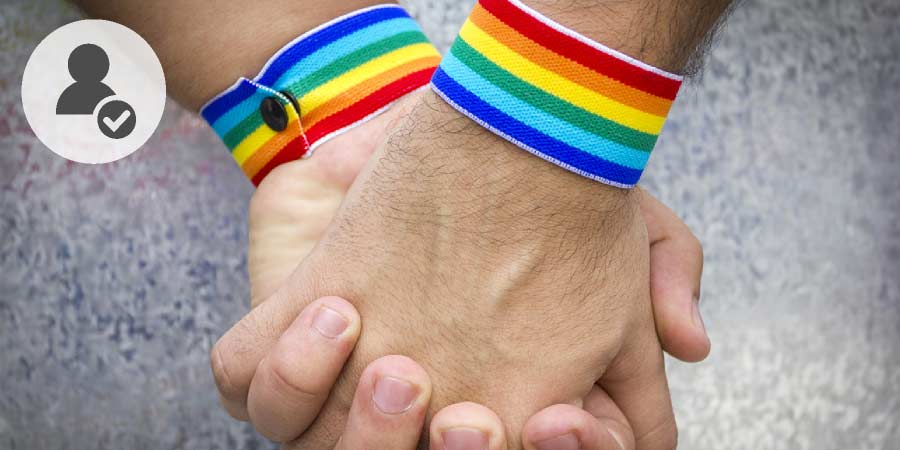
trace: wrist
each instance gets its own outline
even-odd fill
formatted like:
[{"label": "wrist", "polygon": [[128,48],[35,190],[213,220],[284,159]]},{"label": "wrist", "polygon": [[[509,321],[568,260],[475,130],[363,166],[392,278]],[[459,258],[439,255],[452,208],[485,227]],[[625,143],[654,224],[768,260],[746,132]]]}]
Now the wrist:
[{"label": "wrist", "polygon": [[[390,134],[387,143],[377,154],[374,169],[381,197],[378,201],[411,216],[404,219],[434,215],[449,224],[479,223],[487,213],[493,218],[483,222],[498,226],[497,232],[507,232],[510,225],[531,229],[536,221],[547,221],[548,227],[557,222],[564,229],[578,224],[564,222],[583,220],[586,226],[592,220],[631,220],[637,205],[637,198],[632,190],[622,189],[593,181],[551,164],[522,150],[462,115],[431,91],[426,91],[418,100],[408,119]],[[396,189],[399,185],[413,188]]]},{"label": "wrist", "polygon": [[[397,3],[389,0],[347,0],[339,2],[318,2],[313,5],[303,1],[288,2],[278,0],[282,5],[268,5],[264,7],[241,7],[241,11],[231,24],[213,23],[214,29],[205,30],[203,44],[210,48],[185,52],[184,59],[190,61],[186,68],[190,71],[192,90],[184,93],[185,104],[194,110],[198,110],[204,103],[233,84],[237,78],[254,78],[274,54],[295,38],[346,14],[376,5],[385,5]],[[176,88],[185,83],[177,83],[175,92],[184,91]],[[185,46],[182,50],[192,50]],[[273,16],[273,11],[279,12]]]},{"label": "wrist", "polygon": [[407,12],[397,5],[377,5],[354,11],[319,25],[288,42],[268,60],[259,74],[252,78],[242,77],[201,107],[201,114],[222,139],[236,161],[254,184],[258,184],[279,164],[309,156],[323,144],[379,116],[395,102],[426,85],[440,60],[440,55]]},{"label": "wrist", "polygon": [[91,16],[126,24],[147,40],[156,52],[165,71],[168,91],[171,97],[195,112],[206,101],[230,85],[239,77],[252,77],[275,51],[299,34],[341,15],[372,5],[390,3],[390,0],[346,0],[339,2],[314,2],[310,0],[270,0],[263,6],[235,1],[195,2],[180,2],[171,6],[156,5],[150,9],[170,12],[149,14],[148,7],[136,7],[129,2],[109,2],[105,0],[76,0],[77,4]]},{"label": "wrist", "polygon": [[567,27],[607,46],[646,63],[674,73],[682,73],[697,50],[707,38],[711,30],[731,4],[731,0],[580,0],[522,0],[525,4]]}]

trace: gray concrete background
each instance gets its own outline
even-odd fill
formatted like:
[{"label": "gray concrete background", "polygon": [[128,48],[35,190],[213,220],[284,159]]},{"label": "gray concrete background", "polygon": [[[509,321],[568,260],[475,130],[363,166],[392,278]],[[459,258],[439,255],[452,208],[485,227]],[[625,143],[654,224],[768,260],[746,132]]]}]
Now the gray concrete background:
[{"label": "gray concrete background", "polygon": [[[668,361],[683,449],[900,449],[900,0],[750,0],[736,12],[722,34],[703,75],[681,93],[644,182],[679,213],[703,240],[707,256],[702,308],[715,345],[711,357],[699,366]],[[51,30],[78,17],[77,12],[57,1],[5,1],[0,1],[0,449],[152,449],[273,448],[248,427],[231,420],[218,408],[207,364],[208,347],[248,306],[245,245],[247,203],[252,190],[223,148],[196,116],[170,105],[155,137],[142,150],[121,162],[97,167],[69,163],[47,151],[32,135],[22,113],[18,89],[29,52]],[[418,0],[410,2],[430,36],[445,48],[472,1]]]}]

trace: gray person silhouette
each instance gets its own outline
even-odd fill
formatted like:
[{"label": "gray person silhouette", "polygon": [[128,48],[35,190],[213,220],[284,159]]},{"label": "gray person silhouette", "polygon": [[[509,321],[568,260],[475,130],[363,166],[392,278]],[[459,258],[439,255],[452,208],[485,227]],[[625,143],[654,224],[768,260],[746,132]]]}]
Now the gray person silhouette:
[{"label": "gray person silhouette", "polygon": [[105,51],[100,47],[94,44],[82,44],[74,49],[69,55],[68,64],[68,70],[75,83],[66,88],[60,96],[57,103],[56,114],[93,114],[94,109],[101,100],[116,94],[111,88],[102,82],[109,70],[109,59]]}]

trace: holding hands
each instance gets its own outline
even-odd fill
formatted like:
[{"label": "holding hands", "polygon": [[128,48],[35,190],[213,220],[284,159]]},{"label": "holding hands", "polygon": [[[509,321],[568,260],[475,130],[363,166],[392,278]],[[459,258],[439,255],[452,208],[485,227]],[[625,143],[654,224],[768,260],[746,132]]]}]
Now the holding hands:
[{"label": "holding hands", "polygon": [[[444,61],[403,9],[370,1],[272,0],[260,9],[237,1],[180,1],[178,14],[132,2],[78,1],[90,14],[132,26],[152,44],[165,68],[171,94],[205,118],[258,189],[251,202],[249,263],[253,309],[217,342],[210,353],[213,372],[224,409],[287,449],[494,450],[671,449],[677,441],[662,352],[689,362],[705,359],[710,345],[697,306],[703,260],[699,242],[670,209],[634,185],[646,163],[681,79],[641,61],[672,71],[685,67],[728,6],[730,0],[644,1],[481,0]],[[431,80],[436,93],[423,88]]]},{"label": "holding hands", "polygon": [[[329,345],[319,346],[320,352],[331,352],[327,363],[312,353],[313,344],[301,342],[303,334],[290,333],[302,323],[313,324],[309,314],[303,312],[291,326],[292,316],[286,316],[287,330],[283,335],[263,335],[272,330],[271,325],[285,318],[260,315],[270,303],[261,300],[286,295],[291,303],[296,297],[279,293],[291,286],[291,267],[304,258],[327,227],[343,196],[377,144],[377,139],[368,139],[391,126],[401,127],[400,133],[407,137],[414,131],[403,128],[402,118],[417,110],[436,115],[441,105],[436,100],[430,106],[423,103],[428,100],[409,96],[373,121],[322,146],[313,158],[284,164],[271,173],[261,185],[251,204],[251,233],[250,266],[254,305],[262,303],[220,341],[213,353],[214,368],[227,409],[236,417],[251,420],[266,437],[285,442],[304,435],[295,443],[298,448],[329,448],[327,442],[341,432],[343,420],[353,423],[351,403],[355,384],[348,386],[339,382],[329,402],[325,403],[331,384],[335,381],[359,331],[357,315],[341,299],[330,298],[317,301],[337,302],[332,306],[349,324],[341,335],[345,340],[322,340]],[[414,327],[394,324],[399,333],[406,332],[435,346],[423,349],[416,346],[400,349],[400,337],[383,328],[385,336],[377,336],[379,342],[387,341],[397,346],[386,350],[374,350],[372,356],[359,363],[358,374],[366,363],[379,356],[394,353],[410,355],[421,363],[425,362],[428,374],[446,373],[446,379],[454,381],[467,376],[458,373],[480,373],[471,380],[483,380],[490,390],[468,384],[461,395],[446,399],[435,398],[433,412],[443,405],[465,400],[476,400],[488,404],[505,419],[513,413],[518,414],[519,424],[506,424],[518,435],[509,440],[517,444],[521,438],[528,449],[527,438],[533,427],[554,425],[561,434],[568,430],[585,439],[590,437],[575,426],[598,423],[581,416],[586,411],[563,413],[575,407],[560,405],[551,408],[549,417],[539,413],[525,425],[529,415],[540,412],[540,405],[516,410],[536,392],[549,391],[544,405],[558,403],[593,405],[601,404],[605,408],[588,411],[600,417],[625,417],[602,389],[593,383],[602,377],[592,379],[583,392],[573,392],[566,398],[553,392],[565,384],[554,379],[569,366],[576,367],[580,361],[592,362],[603,357],[602,349],[593,354],[589,351],[555,361],[544,356],[555,351],[542,349],[538,358],[532,349],[524,349],[521,354],[515,350],[524,343],[533,342],[535,347],[549,349],[550,344],[538,342],[541,336],[558,336],[563,350],[585,339],[591,346],[604,339],[604,328],[598,325],[615,320],[598,308],[583,313],[584,319],[571,320],[579,325],[566,331],[552,304],[566,305],[561,299],[529,294],[523,297],[540,299],[542,303],[519,302],[534,314],[518,313],[515,305],[505,306],[499,300],[505,318],[497,318],[495,326],[484,320],[483,330],[472,327],[444,342],[434,342],[433,331],[448,336],[465,326],[470,311],[481,317],[494,312],[493,308],[477,309],[466,305],[471,301],[456,297],[441,307],[443,312],[430,315],[447,315],[452,308],[460,308],[452,313],[460,325],[429,322],[428,316],[411,319],[409,325],[422,320],[424,334],[414,335]],[[701,325],[695,322],[693,298],[698,290],[702,258],[696,240],[674,214],[647,194],[640,192],[638,208],[633,209],[648,223],[649,241],[643,241],[644,251],[653,262],[651,283],[645,278],[643,292],[652,293],[657,328],[667,350],[686,360],[700,360],[708,350],[708,342]],[[653,380],[660,392],[655,405],[647,397],[648,387],[634,387],[634,397],[628,397],[629,382],[612,383],[612,392],[623,392],[625,405],[633,398],[631,409],[642,408],[632,415],[655,410],[658,418],[636,419],[639,424],[657,422],[644,427],[654,430],[665,429],[646,436],[639,434],[643,448],[663,448],[674,439],[674,426],[663,377],[661,355],[657,352],[646,365],[655,375],[628,376],[636,382]],[[455,373],[432,354],[432,350],[448,354],[459,347],[450,343],[477,342],[492,338],[498,329],[511,334],[509,345],[491,343],[484,352],[478,349],[480,344],[467,344],[468,354],[457,356],[461,371]],[[314,386],[298,392],[316,391],[312,401],[301,402],[288,394],[278,382],[289,379]],[[528,380],[521,372],[521,367],[539,367],[544,364],[542,369],[528,375],[548,381],[546,387]],[[407,314],[402,308],[420,312],[424,306],[410,300],[408,305],[392,305],[394,314]],[[650,347],[657,345],[652,319],[645,323]],[[388,319],[364,313],[367,333],[373,333],[371,321]],[[324,403],[327,409],[309,432],[303,434]],[[417,390],[427,400],[415,404],[423,408],[428,404],[426,393],[432,389],[419,386]],[[644,297],[632,303],[642,303],[644,312],[650,314],[650,302]],[[222,355],[252,355],[253,359],[239,361]],[[627,426],[619,435],[631,437],[629,421],[616,422]],[[510,329],[509,317],[518,317],[519,330]],[[340,260],[324,265],[332,270],[343,265]],[[387,303],[399,296],[388,293],[381,302]],[[414,407],[403,416],[415,422]],[[439,395],[446,391],[436,381],[434,391]],[[584,300],[587,306],[595,307],[599,300]],[[260,348],[258,342],[273,342],[270,348]],[[352,293],[333,291],[356,301]],[[489,398],[492,391],[508,398]],[[350,255],[345,259],[365,261],[362,257]],[[538,314],[540,305],[546,305],[547,313]],[[310,332],[307,341],[323,334]],[[335,405],[336,411],[328,415],[328,405]],[[455,292],[465,292],[469,287],[456,288]],[[271,376],[282,369],[287,375]],[[602,231],[598,227],[590,231],[597,235]],[[361,270],[356,278],[364,277],[366,270]],[[341,404],[334,400],[340,396],[345,398]],[[510,158],[520,155],[511,149]],[[328,417],[332,421],[326,425],[322,420]],[[373,266],[371,273],[379,273],[379,269]],[[480,364],[465,365],[476,359]],[[310,439],[318,439],[315,445],[310,444]],[[323,292],[311,298],[333,293]],[[397,287],[401,293],[410,289]],[[490,284],[490,277],[481,283]],[[346,419],[349,409],[352,419]],[[603,242],[602,235],[595,240]],[[527,322],[532,318],[537,324]]]}]

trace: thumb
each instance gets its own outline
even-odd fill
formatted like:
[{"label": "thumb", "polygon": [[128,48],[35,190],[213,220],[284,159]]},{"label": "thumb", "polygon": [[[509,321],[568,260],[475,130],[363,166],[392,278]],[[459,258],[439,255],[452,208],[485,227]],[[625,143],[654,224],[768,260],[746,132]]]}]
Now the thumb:
[{"label": "thumb", "polygon": [[690,363],[704,360],[710,351],[710,342],[699,309],[700,286],[703,266],[703,253],[701,244],[686,225],[671,210],[649,194],[642,190],[641,210],[647,225],[650,244],[650,279],[651,297],[658,336],[664,350],[674,357]]}]

